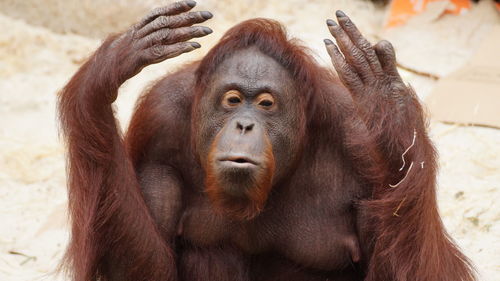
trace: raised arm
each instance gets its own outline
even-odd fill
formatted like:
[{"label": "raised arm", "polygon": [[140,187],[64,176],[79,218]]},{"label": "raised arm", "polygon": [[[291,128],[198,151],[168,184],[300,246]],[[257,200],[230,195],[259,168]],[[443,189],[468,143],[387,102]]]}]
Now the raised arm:
[{"label": "raised arm", "polygon": [[358,113],[371,133],[381,146],[385,160],[396,166],[401,164],[401,154],[412,142],[415,130],[419,137],[426,137],[426,131],[424,119],[419,101],[412,89],[406,86],[402,80],[396,68],[396,60],[393,46],[387,41],[381,41],[373,46],[364,38],[351,20],[343,12],[337,11],[338,24],[332,20],[327,21],[328,28],[335,38],[340,49],[329,39],[325,40],[327,50],[332,59],[333,64],[345,86],[349,89],[357,106]]},{"label": "raised arm", "polygon": [[71,239],[66,256],[66,264],[71,272],[74,280],[82,281],[95,280],[176,280],[177,275],[171,247],[161,236],[158,229],[145,204],[139,189],[138,179],[130,160],[124,148],[122,138],[114,117],[111,105],[117,96],[118,89],[122,83],[136,74],[145,66],[171,58],[200,47],[197,42],[186,42],[195,37],[200,37],[211,33],[210,28],[190,25],[203,22],[213,16],[208,12],[187,12],[194,7],[195,2],[190,0],[176,3],[154,10],[140,22],[124,33],[108,38],[78,71],[60,93],[58,108],[63,132],[68,149],[68,168],[69,208],[72,222]]},{"label": "raised arm", "polygon": [[[329,39],[325,40],[326,47],[341,80],[350,92],[355,103],[356,114],[363,124],[365,135],[367,140],[354,140],[358,145],[357,150],[351,153],[358,162],[372,165],[360,165],[364,170],[360,174],[372,174],[373,197],[360,203],[359,232],[366,257],[367,281],[460,281],[473,280],[473,270],[464,255],[459,251],[445,231],[438,213],[435,190],[436,182],[436,155],[432,144],[427,135],[425,121],[422,108],[414,91],[403,82],[397,70],[394,49],[388,41],[382,41],[373,46],[364,38],[350,19],[341,11],[336,12],[338,23],[332,20],[327,21],[328,28],[336,40],[338,47]],[[354,127],[355,122],[351,122],[350,126]]]}]

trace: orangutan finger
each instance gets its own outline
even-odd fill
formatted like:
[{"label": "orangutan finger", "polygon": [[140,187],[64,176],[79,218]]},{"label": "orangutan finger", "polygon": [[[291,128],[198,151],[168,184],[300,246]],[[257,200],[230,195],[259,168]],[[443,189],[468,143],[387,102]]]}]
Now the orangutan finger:
[{"label": "orangutan finger", "polygon": [[148,48],[155,45],[160,44],[164,45],[173,44],[189,40],[193,38],[205,36],[213,32],[210,28],[202,26],[192,26],[190,27],[184,27],[172,29],[162,29],[154,32],[141,39],[140,44],[143,48]]},{"label": "orangutan finger", "polygon": [[349,17],[339,10],[336,13],[340,25],[349,37],[356,47],[357,47],[363,52],[368,63],[371,69],[376,76],[379,76],[383,74],[383,71],[377,56],[370,42],[364,37],[356,26]]},{"label": "orangutan finger", "polygon": [[335,44],[329,39],[325,39],[324,41],[327,51],[331,58],[333,64],[341,80],[346,86],[351,89],[355,89],[359,87],[363,84],[361,80],[354,69],[347,63],[344,57]]},{"label": "orangutan finger", "polygon": [[150,64],[154,63],[158,63],[164,60],[175,57],[188,52],[192,51],[201,47],[200,43],[194,42],[181,42],[176,44],[168,45],[157,45],[152,47],[145,50],[144,59]]},{"label": "orangutan finger", "polygon": [[196,6],[196,2],[192,0],[186,0],[182,1],[176,2],[166,6],[161,7],[154,9],[150,12],[135,26],[135,31],[140,29],[155,19],[160,16],[169,16],[179,14],[190,10]]},{"label": "orangutan finger", "polygon": [[183,13],[179,15],[169,16],[160,16],[139,30],[137,32],[136,37],[141,38],[151,33],[164,28],[175,28],[189,26],[194,24],[201,23],[213,17],[211,13],[207,11],[202,11],[200,12],[195,12]]},{"label": "orangutan finger", "polygon": [[395,52],[394,48],[390,42],[386,40],[382,40],[375,45],[374,49],[383,69],[386,74],[396,77],[400,77],[399,73],[397,69],[397,64]]},{"label": "orangutan finger", "polygon": [[363,81],[367,81],[373,77],[372,73],[365,70],[368,66],[368,63],[365,58],[363,52],[357,48],[343,29],[333,20],[327,20],[327,25],[333,37],[336,39],[338,46],[344,55],[345,59],[349,65],[351,65],[353,69],[355,69],[358,74]]}]

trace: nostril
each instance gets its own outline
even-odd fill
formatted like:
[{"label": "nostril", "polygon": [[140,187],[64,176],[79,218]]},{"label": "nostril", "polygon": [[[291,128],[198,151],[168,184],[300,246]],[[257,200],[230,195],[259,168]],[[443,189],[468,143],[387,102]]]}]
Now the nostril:
[{"label": "nostril", "polygon": [[244,129],[242,124],[239,122],[238,121],[236,125],[238,130],[243,130]]},{"label": "nostril", "polygon": [[241,134],[245,134],[247,132],[251,131],[254,127],[255,124],[253,123],[249,124],[249,122],[243,122],[237,121],[236,123],[236,127],[239,132],[241,132]]}]

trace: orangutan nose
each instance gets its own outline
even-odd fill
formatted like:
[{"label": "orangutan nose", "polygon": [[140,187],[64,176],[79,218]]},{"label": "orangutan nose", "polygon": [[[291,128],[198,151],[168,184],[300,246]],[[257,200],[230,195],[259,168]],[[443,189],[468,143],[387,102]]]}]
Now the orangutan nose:
[{"label": "orangutan nose", "polygon": [[243,135],[248,132],[250,132],[253,128],[255,124],[252,120],[246,119],[241,119],[237,121],[236,122],[236,127],[239,132]]},{"label": "orangutan nose", "polygon": [[230,123],[222,129],[218,135],[219,142],[217,142],[218,152],[220,152],[222,156],[242,156],[253,159],[261,158],[266,147],[266,135],[263,126],[259,123],[258,119],[252,118],[245,116],[239,116],[229,121]]}]

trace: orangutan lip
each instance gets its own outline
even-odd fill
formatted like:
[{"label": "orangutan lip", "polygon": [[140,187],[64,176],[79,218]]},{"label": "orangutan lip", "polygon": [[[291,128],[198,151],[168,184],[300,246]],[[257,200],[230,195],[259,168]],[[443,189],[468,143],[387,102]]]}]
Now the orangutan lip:
[{"label": "orangutan lip", "polygon": [[257,162],[247,157],[243,156],[229,156],[225,157],[222,157],[217,160],[222,161],[224,161],[231,162],[239,164],[248,164],[255,165],[255,166],[259,165]]}]

